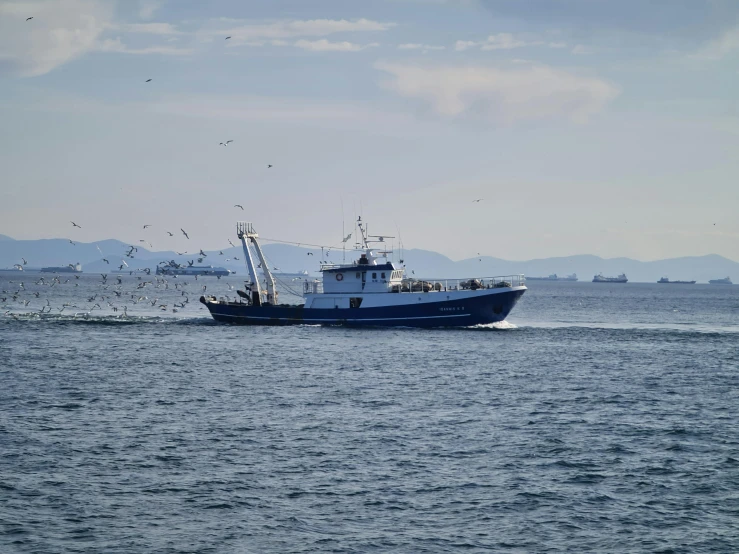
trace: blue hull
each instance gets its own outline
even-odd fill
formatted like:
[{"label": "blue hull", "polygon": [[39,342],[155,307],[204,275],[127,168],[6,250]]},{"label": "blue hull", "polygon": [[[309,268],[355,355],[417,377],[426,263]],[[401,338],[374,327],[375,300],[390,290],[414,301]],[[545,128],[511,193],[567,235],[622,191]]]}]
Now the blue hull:
[{"label": "blue hull", "polygon": [[367,308],[329,309],[308,309],[298,305],[261,306],[257,307],[235,302],[218,302],[201,298],[215,320],[223,323],[251,325],[279,325],[314,324],[356,326],[394,326],[430,328],[435,327],[462,327],[499,322],[504,320],[524,293],[525,289],[482,296],[473,296],[464,299],[405,305]]}]

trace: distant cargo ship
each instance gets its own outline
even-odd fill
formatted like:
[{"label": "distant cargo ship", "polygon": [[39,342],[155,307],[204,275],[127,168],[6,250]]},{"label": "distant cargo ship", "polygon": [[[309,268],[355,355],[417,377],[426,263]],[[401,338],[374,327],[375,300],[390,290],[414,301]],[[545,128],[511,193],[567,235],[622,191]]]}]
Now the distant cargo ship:
[{"label": "distant cargo ship", "polygon": [[626,283],[629,281],[624,273],[616,277],[605,277],[601,274],[597,274],[599,275],[595,275],[592,281],[594,283]]},{"label": "distant cargo ship", "polygon": [[157,267],[156,272],[157,275],[173,275],[196,276],[214,276],[218,277],[231,275],[232,272],[226,268],[209,266],[197,266],[191,265],[183,266],[173,261],[171,261],[165,265],[161,265]]},{"label": "distant cargo ship", "polygon": [[718,285],[731,285],[733,284],[730,278],[731,277],[725,277],[727,278],[719,279],[709,280],[709,284]]},{"label": "distant cargo ship", "polygon": [[573,274],[564,277],[560,277],[556,274],[552,274],[547,277],[526,277],[526,280],[537,281],[578,281],[577,275],[573,273]]},{"label": "distant cargo ship", "polygon": [[666,277],[662,277],[658,282],[658,283],[663,284],[695,284],[696,282],[695,280],[689,281],[679,281],[681,280],[674,281],[668,280],[670,279]]},{"label": "distant cargo ship", "polygon": [[77,264],[68,264],[68,266],[60,267],[45,267],[40,269],[40,272],[55,273],[82,273],[82,267],[78,262]]}]

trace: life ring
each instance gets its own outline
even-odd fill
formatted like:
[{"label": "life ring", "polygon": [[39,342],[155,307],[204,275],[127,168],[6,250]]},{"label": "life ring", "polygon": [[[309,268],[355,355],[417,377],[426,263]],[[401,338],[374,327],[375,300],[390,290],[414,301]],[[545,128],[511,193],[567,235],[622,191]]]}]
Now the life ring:
[{"label": "life ring", "polygon": [[342,281],[343,279],[343,274],[339,273],[337,273],[336,276],[336,280],[338,281]]}]

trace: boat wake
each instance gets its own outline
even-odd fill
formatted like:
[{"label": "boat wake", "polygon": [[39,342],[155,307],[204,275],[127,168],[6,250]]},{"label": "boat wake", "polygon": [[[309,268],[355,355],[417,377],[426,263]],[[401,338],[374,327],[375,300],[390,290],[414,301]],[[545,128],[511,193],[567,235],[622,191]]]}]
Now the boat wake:
[{"label": "boat wake", "polygon": [[519,329],[517,325],[510,323],[504,320],[504,321],[487,324],[482,324],[466,327],[466,329],[479,330],[506,331],[515,329]]}]

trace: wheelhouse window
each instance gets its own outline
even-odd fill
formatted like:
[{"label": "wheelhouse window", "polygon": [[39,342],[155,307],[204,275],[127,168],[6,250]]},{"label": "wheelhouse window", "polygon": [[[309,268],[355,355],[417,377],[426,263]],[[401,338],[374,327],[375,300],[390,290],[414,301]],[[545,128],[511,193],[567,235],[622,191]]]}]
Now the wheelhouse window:
[{"label": "wheelhouse window", "polygon": [[377,278],[377,273],[372,273],[372,278],[375,279]]},{"label": "wheelhouse window", "polygon": [[384,279],[386,278],[386,274],[384,273],[385,272],[381,273],[381,278]]}]

